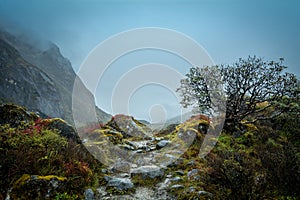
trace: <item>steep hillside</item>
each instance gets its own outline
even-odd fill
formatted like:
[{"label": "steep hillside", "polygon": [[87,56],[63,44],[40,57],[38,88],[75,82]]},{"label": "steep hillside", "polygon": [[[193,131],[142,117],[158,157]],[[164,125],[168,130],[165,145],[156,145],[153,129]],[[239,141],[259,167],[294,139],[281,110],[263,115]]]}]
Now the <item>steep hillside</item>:
[{"label": "steep hillside", "polygon": [[65,117],[62,103],[60,102],[61,98],[59,94],[58,90],[55,86],[54,80],[50,77],[44,72],[35,66],[29,63],[23,59],[17,50],[4,41],[0,39],[0,97],[2,101],[8,102],[12,102],[28,107],[29,109],[44,113],[49,116]]},{"label": "steep hillside", "polygon": [[[20,57],[27,62],[35,66],[46,74],[48,78],[52,79],[51,86],[55,91],[59,101],[58,105],[61,109],[60,113],[54,112],[48,112],[48,110],[45,110],[37,105],[35,109],[33,106],[29,106],[28,103],[22,102],[22,96],[24,99],[28,98],[27,95],[19,91],[20,96],[18,101],[13,97],[8,99],[19,104],[24,105],[32,109],[36,110],[40,110],[46,114],[55,117],[61,117],[73,124],[72,107],[72,96],[73,86],[76,76],[74,71],[69,60],[63,57],[58,47],[54,44],[49,42],[46,48],[42,50],[37,47],[30,44],[26,42],[22,39],[16,37],[4,31],[0,31],[0,38],[6,42],[6,46],[9,45],[12,49],[13,47],[17,53],[18,51],[18,57]],[[109,115],[97,107],[96,110],[99,121],[105,122],[110,119],[110,115]],[[85,87],[81,82],[82,86],[82,95],[84,96],[92,102],[94,102],[94,98],[92,94]],[[85,102],[80,102],[80,108],[82,111],[87,110],[86,108]],[[2,99],[7,99],[6,96],[10,93],[2,95]],[[16,54],[11,54],[13,55],[9,55],[12,60],[15,60],[14,55]],[[29,77],[35,77],[32,73]],[[12,76],[18,76],[15,74],[11,73]],[[4,66],[6,61],[2,61]],[[46,97],[43,101],[47,101]],[[44,82],[45,85],[49,82]],[[5,80],[5,73],[3,77]],[[44,84],[40,82],[41,86]],[[5,58],[3,54],[3,60]]]}]

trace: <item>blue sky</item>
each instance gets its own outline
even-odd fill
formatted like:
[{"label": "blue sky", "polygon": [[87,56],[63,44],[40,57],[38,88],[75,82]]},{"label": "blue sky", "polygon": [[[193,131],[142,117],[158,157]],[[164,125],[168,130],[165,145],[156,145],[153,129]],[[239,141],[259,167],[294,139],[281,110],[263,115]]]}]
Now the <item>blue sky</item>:
[{"label": "blue sky", "polygon": [[[76,72],[84,59],[95,46],[110,36],[129,29],[147,27],[159,27],[171,29],[181,32],[193,38],[206,49],[215,63],[220,64],[232,63],[241,57],[252,55],[263,57],[268,60],[277,59],[284,57],[290,71],[300,76],[299,60],[300,56],[300,0],[262,0],[203,0],[193,1],[175,0],[171,1],[163,0],[142,1],[144,0],[119,1],[85,0],[0,0],[0,22],[7,28],[16,32],[27,32],[40,39],[53,41],[60,47],[64,56],[70,59]],[[103,102],[97,102],[105,110],[109,111],[108,100]],[[139,117],[146,118],[140,112]]]}]

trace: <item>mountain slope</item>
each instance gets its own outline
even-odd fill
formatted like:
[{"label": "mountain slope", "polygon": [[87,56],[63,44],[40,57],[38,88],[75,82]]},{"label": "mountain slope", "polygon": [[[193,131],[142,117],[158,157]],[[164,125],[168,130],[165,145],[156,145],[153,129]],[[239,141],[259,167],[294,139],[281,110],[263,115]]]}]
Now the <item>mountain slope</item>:
[{"label": "mountain slope", "polygon": [[64,117],[63,107],[60,102],[60,98],[58,90],[54,86],[54,81],[44,72],[35,66],[29,63],[23,59],[20,55],[17,50],[4,41],[0,39],[0,97],[2,101],[9,102],[13,102],[27,107],[32,110],[38,111],[46,114],[50,116]]},{"label": "mountain slope", "polygon": [[[0,38],[13,48],[18,52],[18,57],[20,57],[26,62],[30,63],[35,66],[46,74],[48,78],[52,80],[51,84],[52,89],[56,91],[56,95],[58,98],[57,106],[61,109],[60,113],[54,112],[48,112],[48,110],[45,110],[37,105],[35,110],[40,110],[46,114],[55,117],[59,117],[63,118],[69,122],[69,123],[73,124],[72,107],[72,99],[73,85],[76,78],[76,75],[73,69],[69,60],[63,57],[58,47],[54,43],[49,43],[47,48],[42,50],[42,49],[30,44],[22,39],[18,38],[7,32],[0,30]],[[83,83],[79,79],[82,95],[87,99],[89,99],[89,102],[94,102],[94,98],[90,91],[86,89]],[[100,109],[96,107],[96,111],[97,115],[99,121],[103,122],[107,121],[112,117]],[[26,102],[25,105],[22,101],[22,95],[24,100],[28,99],[28,95],[19,90],[20,94],[19,100],[20,101],[16,102],[14,97],[10,98],[10,100],[21,105],[27,106],[28,108],[32,109],[33,105],[29,106]],[[86,110],[90,110],[84,102],[80,102],[79,110],[83,112]],[[7,94],[2,94],[0,97],[6,97],[9,93]],[[48,96],[44,96],[44,101],[47,101]],[[11,55],[12,60],[14,60],[15,54]],[[14,76],[17,76],[17,74],[13,75],[13,73],[10,73]],[[5,79],[5,74],[3,74],[3,78]],[[35,77],[32,73],[30,76]],[[48,84],[48,82],[44,82],[44,84]],[[40,84],[43,85],[42,81]]]}]

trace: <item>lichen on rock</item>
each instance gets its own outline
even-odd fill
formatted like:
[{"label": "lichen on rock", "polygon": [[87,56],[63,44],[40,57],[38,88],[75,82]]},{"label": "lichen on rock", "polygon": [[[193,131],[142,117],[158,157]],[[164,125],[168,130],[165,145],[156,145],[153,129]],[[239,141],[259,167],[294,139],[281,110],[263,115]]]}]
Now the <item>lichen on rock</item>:
[{"label": "lichen on rock", "polygon": [[13,186],[9,195],[11,199],[25,199],[23,200],[32,199],[53,199],[57,193],[62,192],[66,189],[67,183],[67,178],[53,175],[43,176],[24,174],[13,184]]}]

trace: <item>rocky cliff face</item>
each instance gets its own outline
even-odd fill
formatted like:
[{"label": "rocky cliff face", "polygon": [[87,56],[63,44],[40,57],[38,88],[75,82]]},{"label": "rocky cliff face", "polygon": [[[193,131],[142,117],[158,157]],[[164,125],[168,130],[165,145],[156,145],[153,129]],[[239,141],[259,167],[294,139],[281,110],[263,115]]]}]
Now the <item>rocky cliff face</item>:
[{"label": "rocky cliff face", "polygon": [[8,102],[12,102],[18,104],[23,105],[34,111],[38,111],[50,116],[65,117],[60,95],[58,90],[53,79],[47,75],[44,71],[29,63],[23,59],[16,49],[11,46],[6,42],[0,38],[0,97],[3,101]]},{"label": "rocky cliff face", "polygon": [[[47,48],[41,49],[24,41],[24,40],[16,37],[4,31],[0,30],[1,48],[1,87],[2,87],[0,99],[26,106],[30,109],[42,112],[52,117],[59,117],[64,119],[73,124],[72,107],[72,96],[73,86],[76,76],[69,60],[63,57],[58,47],[54,44],[49,42]],[[96,108],[99,121],[105,122],[109,120],[110,116],[98,108]],[[84,96],[94,103],[94,96],[82,85],[82,90]],[[84,112],[86,106],[84,102],[80,102],[81,104],[80,108]]]}]

